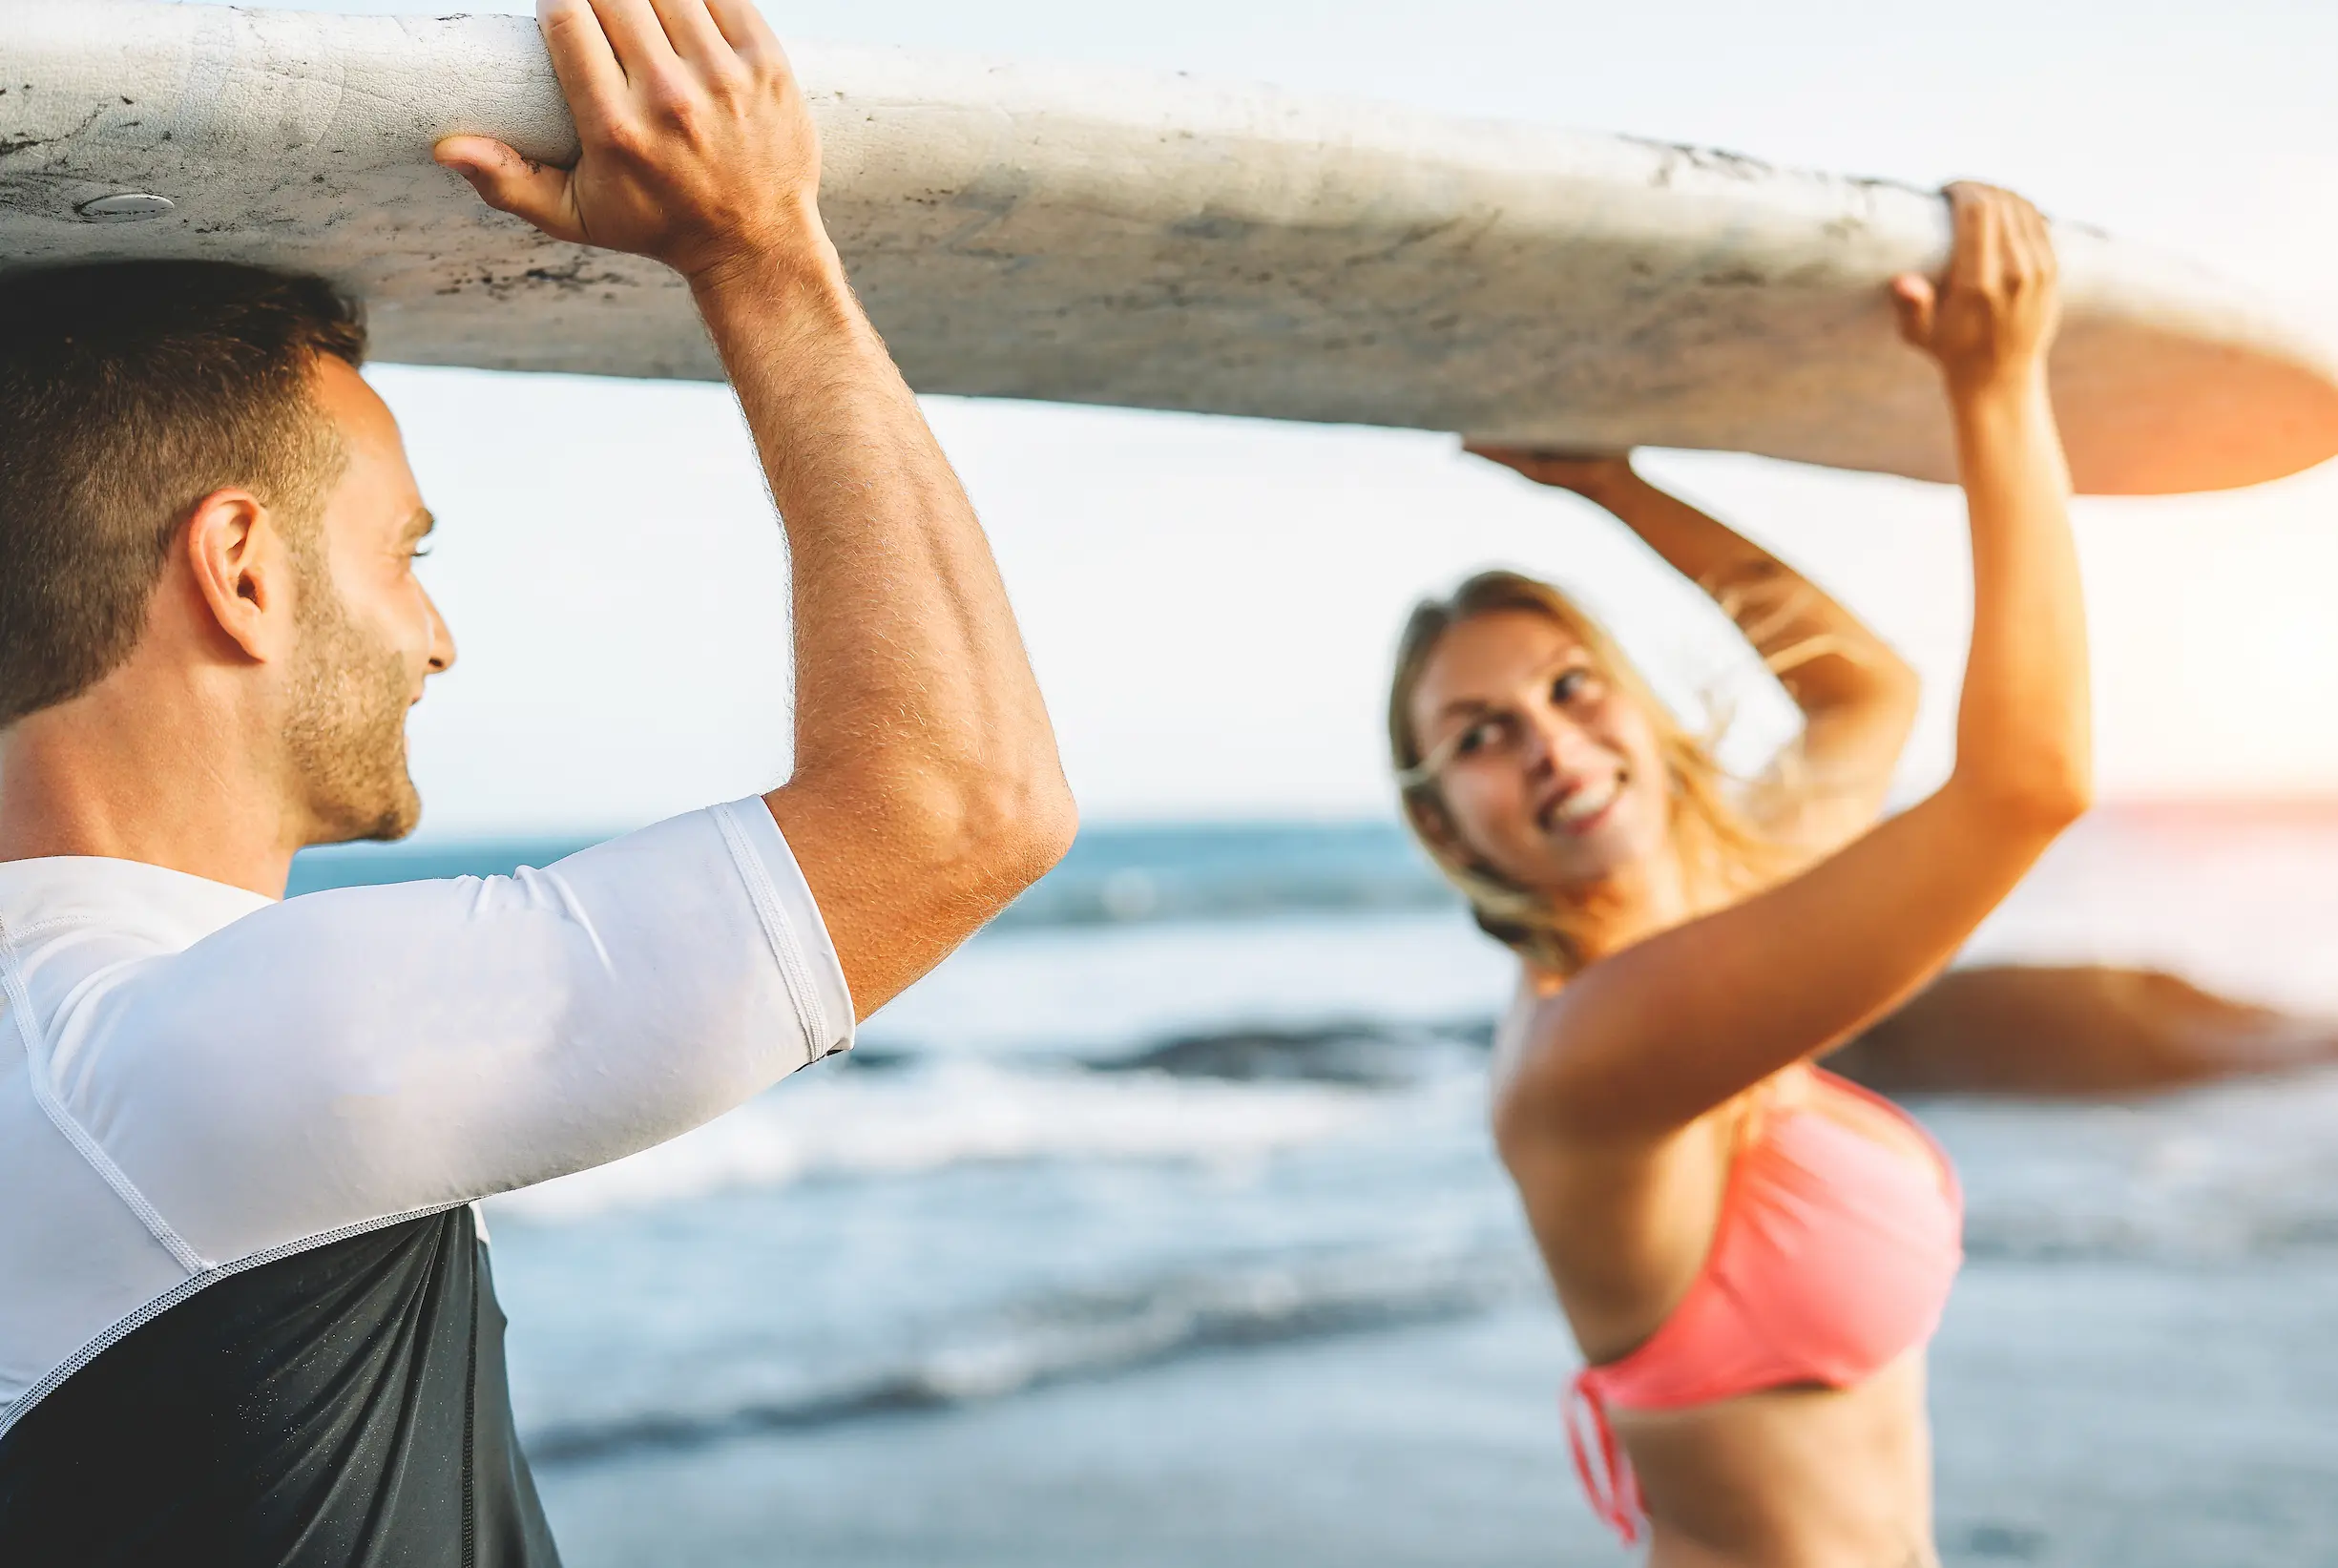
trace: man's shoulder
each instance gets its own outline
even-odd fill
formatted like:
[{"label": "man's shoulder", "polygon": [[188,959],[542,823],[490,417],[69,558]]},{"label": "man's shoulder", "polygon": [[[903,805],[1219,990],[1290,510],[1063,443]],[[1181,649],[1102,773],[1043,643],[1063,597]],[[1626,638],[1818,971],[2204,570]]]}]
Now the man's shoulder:
[{"label": "man's shoulder", "polygon": [[73,1021],[92,1019],[130,993],[122,987],[273,902],[249,891],[132,860],[74,856],[0,862],[0,1017],[25,1037],[39,1070],[54,1078],[65,1057],[74,1060],[81,1088],[92,1088],[102,1059],[117,1054],[95,1050]]},{"label": "man's shoulder", "polygon": [[95,856],[62,856],[0,862],[0,939],[20,954],[74,934],[103,933],[150,951],[179,951],[244,916],[270,906],[273,901],[250,891],[142,862]]}]

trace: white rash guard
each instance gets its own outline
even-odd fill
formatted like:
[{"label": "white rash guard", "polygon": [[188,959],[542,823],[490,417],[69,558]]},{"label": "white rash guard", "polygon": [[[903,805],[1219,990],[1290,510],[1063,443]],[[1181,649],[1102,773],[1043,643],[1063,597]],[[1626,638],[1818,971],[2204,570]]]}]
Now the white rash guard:
[{"label": "white rash guard", "polygon": [[762,801],[756,798],[671,820],[518,875],[336,889],[282,902],[141,863],[75,856],[0,865],[0,1437],[116,1342],[221,1279],[390,1224],[609,1161],[679,1135],[851,1041],[854,1017],[843,972],[809,890]]}]

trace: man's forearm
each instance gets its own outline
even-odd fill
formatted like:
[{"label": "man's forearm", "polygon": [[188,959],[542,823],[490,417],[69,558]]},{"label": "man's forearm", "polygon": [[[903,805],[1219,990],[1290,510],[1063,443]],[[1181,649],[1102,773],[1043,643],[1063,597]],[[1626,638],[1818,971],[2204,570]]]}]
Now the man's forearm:
[{"label": "man's forearm", "polygon": [[797,683],[795,778],[764,798],[787,836],[864,1014],[924,972],[1045,869],[1068,846],[1074,816],[1044,710],[980,525],[912,397],[852,296],[818,216],[818,130],[781,45],[748,0],[658,0],[657,7],[542,0],[543,33],[578,128],[579,157],[573,170],[540,164],[488,137],[449,136],[436,151],[491,203],[557,239],[654,256],[688,280],[741,400],[787,533],[792,567]]},{"label": "man's forearm", "polygon": [[[791,254],[699,282],[695,290],[761,454],[790,548],[796,672],[795,768],[789,784],[769,796],[845,951],[887,955],[877,968],[846,959],[856,998],[871,1007],[914,977],[1060,854],[1073,820],[1048,717],[979,521],[908,387],[852,296],[832,250],[823,238]],[[929,905],[937,940],[930,951],[852,930],[863,922],[915,922]],[[817,860],[848,823],[855,842],[895,851],[831,868]],[[1005,852],[964,853],[983,844]]]},{"label": "man's forearm", "polygon": [[869,761],[859,743],[875,715],[892,721],[888,743],[915,748],[927,763],[947,764],[992,751],[1008,766],[1054,742],[995,566],[971,504],[908,389],[851,294],[825,239],[809,257],[774,256],[763,272],[729,274],[699,287],[699,299],[753,434],[790,543],[797,653],[797,767],[800,775]]}]

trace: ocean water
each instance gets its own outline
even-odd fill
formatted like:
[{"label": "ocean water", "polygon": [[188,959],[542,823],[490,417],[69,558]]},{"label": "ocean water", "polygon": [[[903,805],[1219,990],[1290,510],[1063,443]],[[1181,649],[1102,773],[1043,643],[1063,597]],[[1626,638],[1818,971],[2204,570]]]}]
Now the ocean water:
[{"label": "ocean water", "polygon": [[[1258,826],[1092,831],[1057,874],[863,1031],[860,1046],[673,1144],[489,1204],[518,1417],[572,1564],[1583,1564],[1626,1561],[1576,1497],[1555,1399],[1574,1363],[1484,1133],[1485,1040],[1509,972],[1392,828]],[[1950,1563],[2303,1564],[2338,1558],[2338,1073],[2317,1072],[2116,1103],[1917,1102],[1965,1176],[1971,1259],[1934,1358],[1942,1551]],[[2239,995],[2338,1014],[2338,820],[2126,812],[2082,825],[1973,942],[1973,957],[2153,962]],[[511,844],[341,851],[303,858],[298,887],[541,863],[565,846]]]}]

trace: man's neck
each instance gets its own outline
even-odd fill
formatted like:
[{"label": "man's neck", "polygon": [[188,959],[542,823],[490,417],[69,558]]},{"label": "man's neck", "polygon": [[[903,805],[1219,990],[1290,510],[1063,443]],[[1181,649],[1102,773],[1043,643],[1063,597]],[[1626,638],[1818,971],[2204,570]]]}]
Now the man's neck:
[{"label": "man's neck", "polygon": [[240,740],[239,724],[193,691],[160,702],[109,680],[82,697],[22,720],[0,737],[0,862],[52,856],[95,856],[146,863],[251,890],[267,897],[282,897],[298,840],[283,809],[281,779],[269,776]]}]

